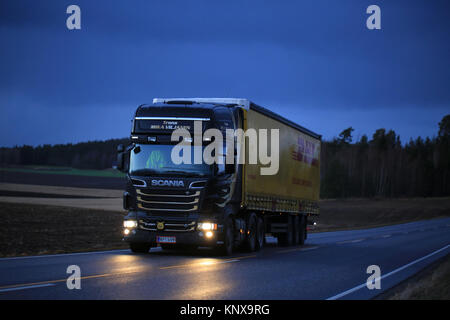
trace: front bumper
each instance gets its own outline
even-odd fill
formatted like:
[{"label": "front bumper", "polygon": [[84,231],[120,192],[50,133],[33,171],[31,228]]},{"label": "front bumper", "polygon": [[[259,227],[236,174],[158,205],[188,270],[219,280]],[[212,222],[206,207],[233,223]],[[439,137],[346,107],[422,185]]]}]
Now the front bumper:
[{"label": "front bumper", "polygon": [[223,244],[222,236],[222,232],[218,231],[214,231],[212,237],[208,238],[205,236],[205,232],[201,231],[180,232],[160,231],[152,231],[135,228],[136,229],[131,229],[129,234],[123,236],[123,241],[130,242],[148,243],[156,245],[157,241],[157,236],[165,236],[176,237],[176,244],[192,245],[203,246],[207,247],[216,245]]},{"label": "front bumper", "polygon": [[[196,214],[184,218],[178,217],[172,217],[162,216],[158,217],[152,216],[148,216],[145,212],[137,211],[129,211],[124,220],[133,220],[138,221],[138,226],[134,228],[129,228],[130,232],[123,236],[123,241],[132,242],[149,243],[153,245],[157,243],[157,236],[165,236],[176,237],[176,244],[181,244],[203,246],[214,246],[219,244],[223,244],[223,226],[218,216],[204,215]],[[197,230],[198,222],[207,222],[217,223],[217,230],[213,231],[213,236],[208,238],[205,231]],[[157,227],[159,221],[165,225],[162,230]],[[170,230],[178,227],[177,231]]]}]

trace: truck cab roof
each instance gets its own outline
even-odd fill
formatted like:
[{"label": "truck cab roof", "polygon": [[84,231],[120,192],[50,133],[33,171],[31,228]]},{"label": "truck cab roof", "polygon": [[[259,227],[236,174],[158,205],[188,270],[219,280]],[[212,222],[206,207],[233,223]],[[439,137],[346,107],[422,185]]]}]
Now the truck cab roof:
[{"label": "truck cab roof", "polygon": [[191,117],[201,117],[207,114],[213,116],[213,108],[220,106],[238,107],[247,110],[251,109],[263,114],[298,130],[312,137],[320,140],[322,136],[298,124],[279,115],[272,111],[258,105],[247,99],[239,98],[153,98],[153,104],[144,104],[138,107],[136,111],[136,117],[143,116],[160,116],[167,115],[167,108],[172,108],[169,113],[173,116],[186,116],[187,112]]}]

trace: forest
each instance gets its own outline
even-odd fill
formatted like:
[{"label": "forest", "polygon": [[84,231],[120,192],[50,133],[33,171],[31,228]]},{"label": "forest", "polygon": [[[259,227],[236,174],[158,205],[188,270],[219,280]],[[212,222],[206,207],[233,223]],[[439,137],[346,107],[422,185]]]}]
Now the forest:
[{"label": "forest", "polygon": [[393,130],[377,129],[370,139],[364,134],[358,141],[353,142],[352,133],[354,129],[350,127],[342,131],[336,139],[322,142],[321,159],[321,198],[369,197],[419,197],[446,196],[450,195],[450,115],[446,115],[439,124],[438,136],[431,138],[423,138],[419,137],[406,143],[402,144],[398,135]]},{"label": "forest", "polygon": [[[365,134],[357,141],[353,141],[352,132],[355,130],[351,127],[344,129],[335,139],[322,141],[320,165],[321,169],[321,198],[339,198],[386,197],[390,198],[401,197],[427,197],[450,196],[450,115],[446,115],[438,124],[438,131],[435,137],[417,138],[406,143],[402,143],[399,136],[393,130],[379,129],[374,132],[370,138]],[[37,165],[62,166],[83,169],[102,169],[111,168],[115,162],[117,144],[129,144],[129,138],[94,141],[73,144],[45,145],[34,147],[25,145],[8,148],[0,148],[0,166],[23,165]]]}]

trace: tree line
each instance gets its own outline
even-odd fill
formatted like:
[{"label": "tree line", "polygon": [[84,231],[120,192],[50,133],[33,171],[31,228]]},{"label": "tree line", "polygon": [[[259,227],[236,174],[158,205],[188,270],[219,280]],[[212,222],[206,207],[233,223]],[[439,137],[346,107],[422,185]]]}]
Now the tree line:
[{"label": "tree line", "polygon": [[353,142],[352,133],[354,129],[350,127],[342,131],[339,136],[331,141],[323,141],[321,152],[321,198],[367,197],[417,197],[446,196],[450,195],[450,115],[446,115],[439,124],[438,136],[431,138],[424,138],[419,137],[402,145],[400,138],[393,130],[377,129],[370,140],[365,134],[357,142]]},{"label": "tree line", "polygon": [[[400,138],[393,130],[377,129],[370,139],[367,135],[363,135],[358,141],[353,141],[352,133],[354,129],[350,127],[342,131],[339,136],[329,141],[322,141],[321,154],[321,198],[368,197],[415,197],[450,196],[450,115],[446,115],[439,124],[438,136],[431,138],[423,138],[419,137],[405,144],[401,143]],[[93,141],[75,144],[44,145],[35,147],[25,145],[8,148],[0,148],[0,166],[17,165],[38,165],[61,166],[85,169],[102,169],[111,168],[116,162],[116,149],[119,144],[129,144],[129,138],[102,141]]]},{"label": "tree line", "polygon": [[9,148],[0,148],[0,165],[41,165],[71,167],[82,169],[102,169],[111,168],[116,161],[117,154],[116,151],[119,144],[129,144],[129,139],[124,138],[122,139],[112,139],[104,141],[92,141],[74,144],[45,145],[34,147],[26,145]]}]

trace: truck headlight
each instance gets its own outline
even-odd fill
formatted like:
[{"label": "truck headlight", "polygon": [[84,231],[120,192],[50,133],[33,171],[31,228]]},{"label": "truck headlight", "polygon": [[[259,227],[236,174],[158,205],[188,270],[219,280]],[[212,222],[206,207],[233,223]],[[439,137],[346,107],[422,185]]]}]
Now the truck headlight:
[{"label": "truck headlight", "polygon": [[199,230],[208,231],[217,230],[217,224],[208,222],[204,222],[202,223],[198,223],[197,228]]},{"label": "truck headlight", "polygon": [[123,222],[123,226],[126,228],[136,228],[137,226],[137,221],[135,220],[126,220]]}]

